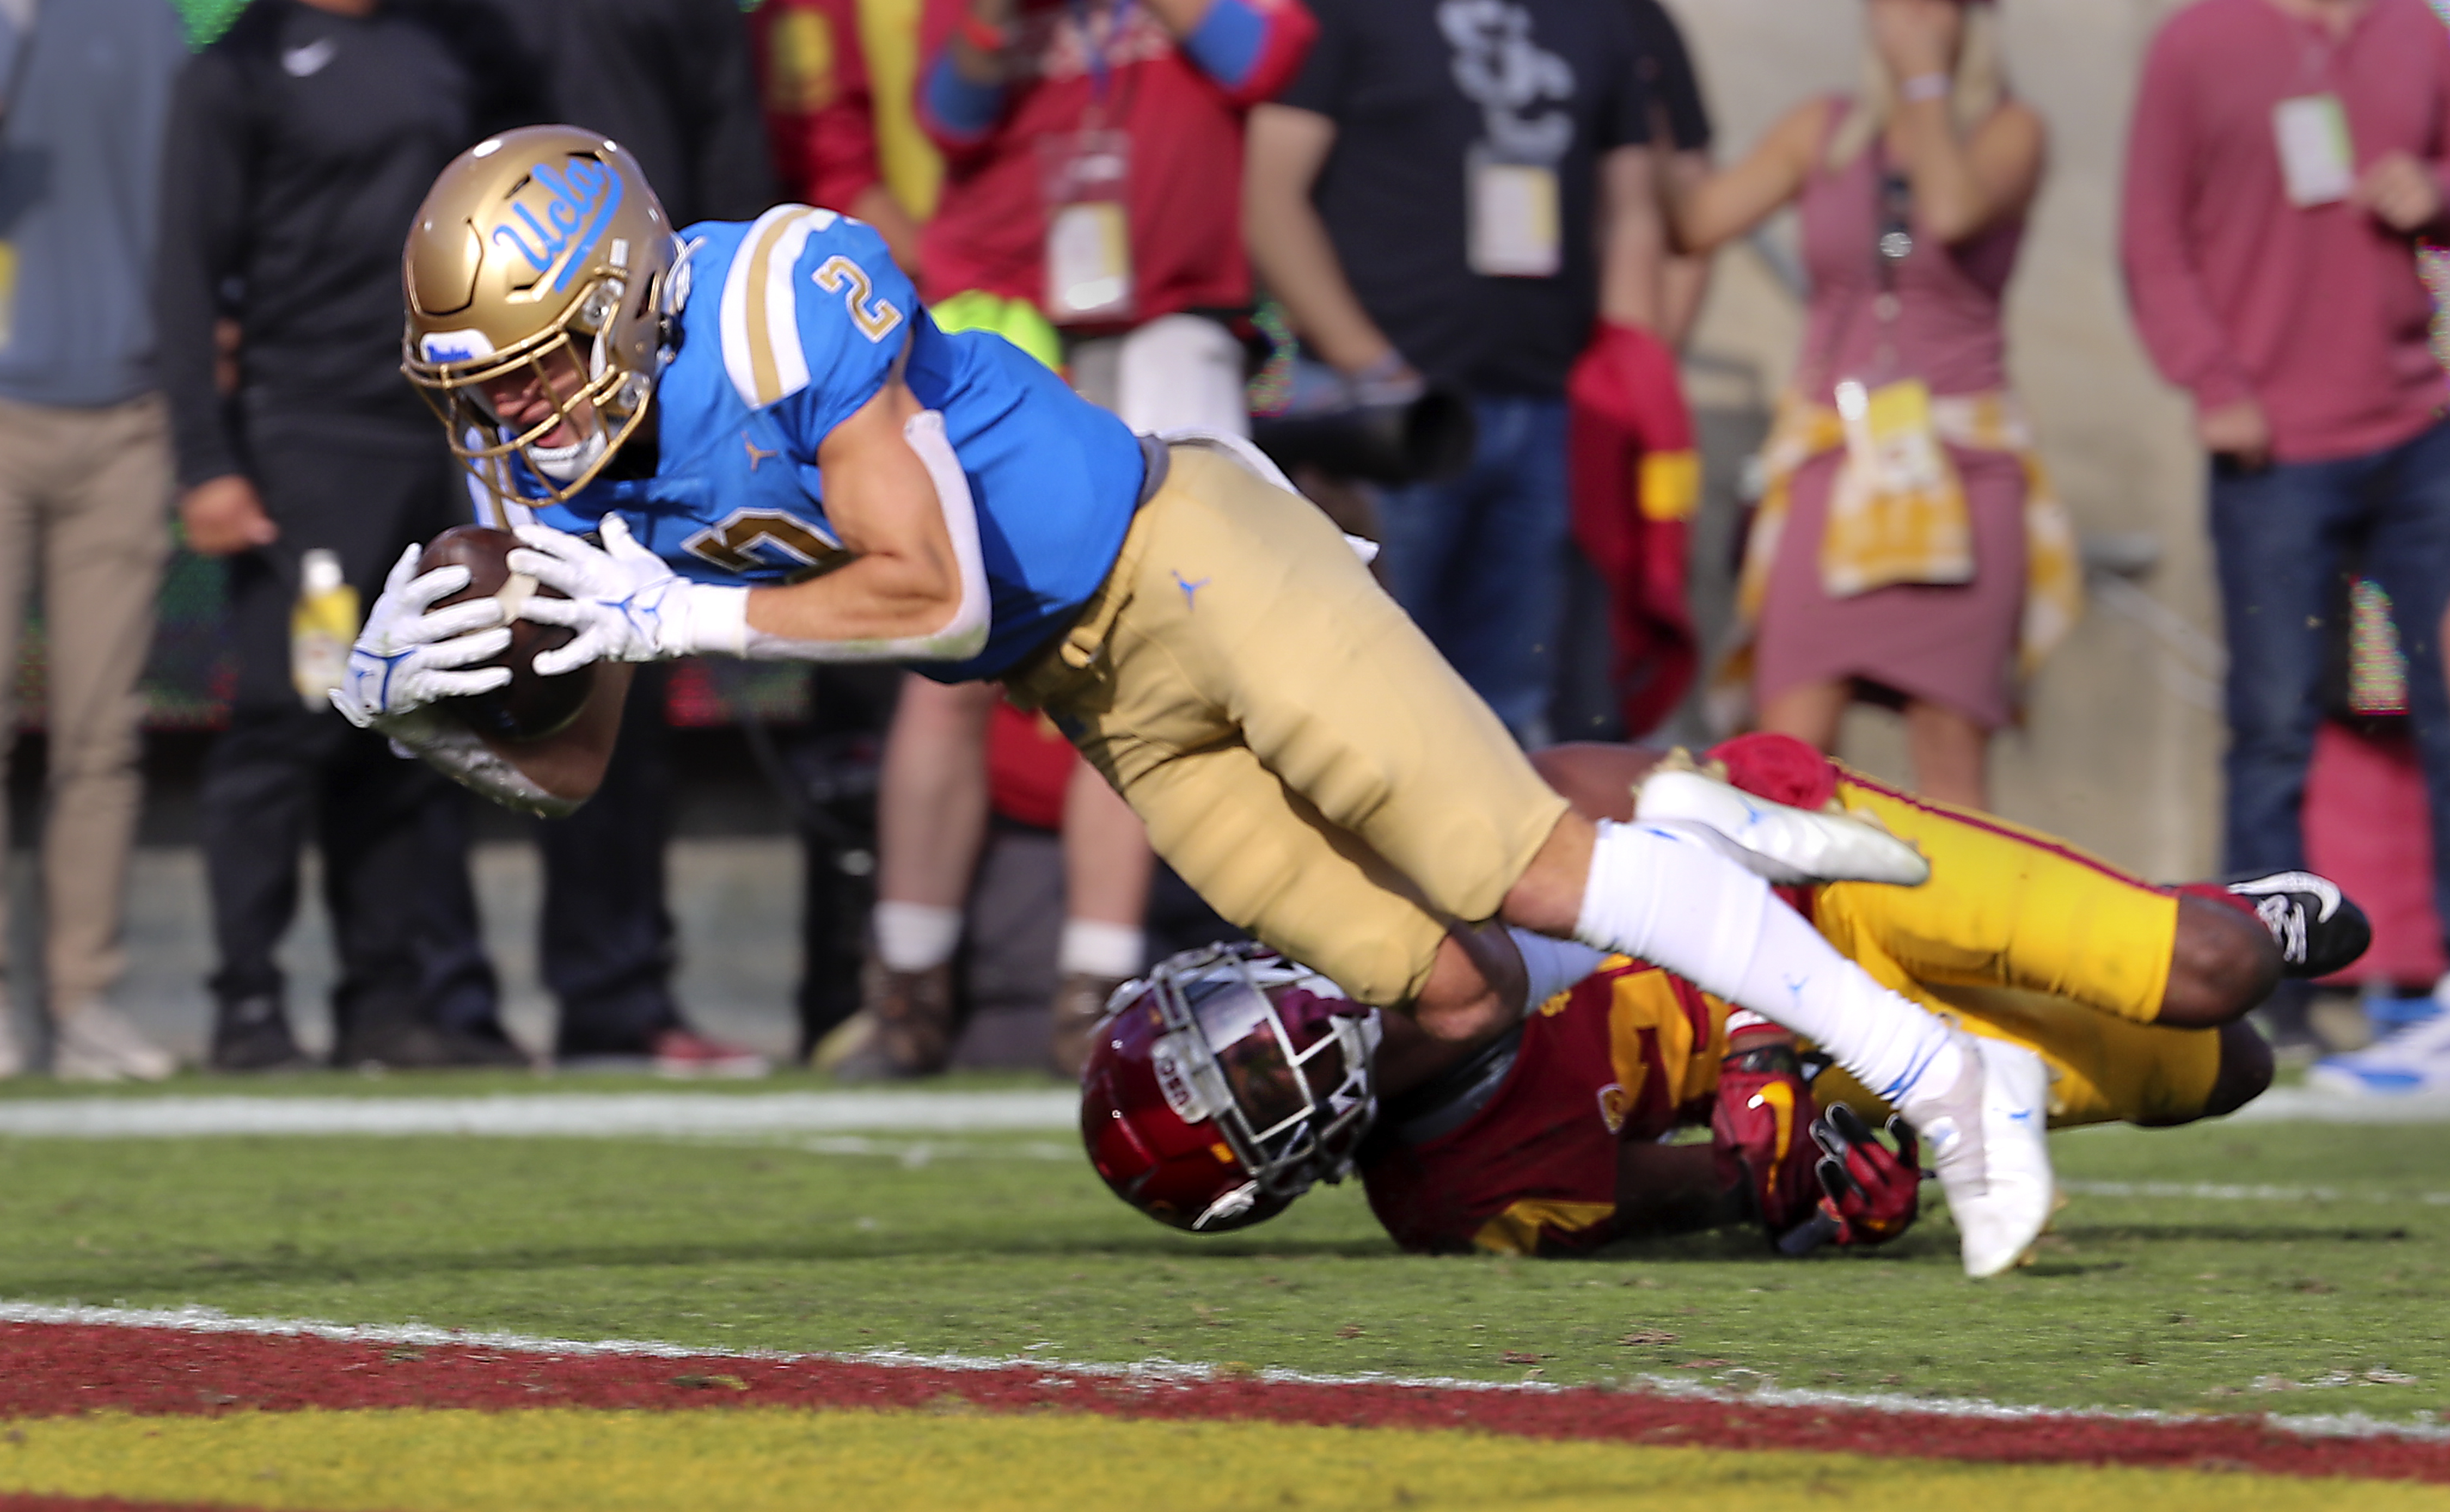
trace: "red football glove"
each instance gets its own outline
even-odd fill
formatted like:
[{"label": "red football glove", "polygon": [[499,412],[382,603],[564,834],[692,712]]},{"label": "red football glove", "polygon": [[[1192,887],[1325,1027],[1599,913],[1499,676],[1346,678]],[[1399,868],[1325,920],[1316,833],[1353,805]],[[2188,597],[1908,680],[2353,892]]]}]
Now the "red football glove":
[{"label": "red football glove", "polygon": [[1813,1174],[1819,1151],[1809,1135],[1818,1111],[1792,1041],[1783,1032],[1760,1025],[1736,1031],[1722,1064],[1712,1115],[1713,1148],[1722,1188],[1740,1190],[1773,1241],[1813,1217],[1823,1192]]},{"label": "red football glove", "polygon": [[1878,1245],[1906,1232],[1917,1216],[1919,1185],[1925,1176],[1919,1166],[1917,1138],[1911,1127],[1893,1115],[1886,1127],[1897,1146],[1893,1153],[1849,1107],[1840,1103],[1830,1108],[1811,1128],[1812,1140],[1823,1153],[1815,1170],[1823,1192],[1818,1223],[1827,1229],[1827,1239],[1840,1245]]}]

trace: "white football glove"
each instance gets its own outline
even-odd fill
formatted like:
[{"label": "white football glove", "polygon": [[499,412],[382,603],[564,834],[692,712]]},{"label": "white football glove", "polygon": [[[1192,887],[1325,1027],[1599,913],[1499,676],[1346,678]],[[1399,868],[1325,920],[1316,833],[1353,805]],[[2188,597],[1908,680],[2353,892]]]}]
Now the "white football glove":
[{"label": "white football glove", "polygon": [[515,530],[525,546],[509,553],[507,566],[568,595],[559,599],[532,594],[519,609],[522,619],[574,629],[575,637],[561,649],[537,654],[533,665],[542,676],[559,675],[594,661],[647,662],[710,651],[740,656],[744,642],[746,591],[693,584],[680,577],[658,556],[637,544],[619,516],[606,514],[598,528],[605,546],[600,550],[576,535],[532,523]]},{"label": "white football glove", "polygon": [[473,667],[505,650],[512,640],[497,600],[489,596],[435,611],[435,602],[468,586],[470,572],[456,564],[420,574],[416,571],[423,547],[411,544],[394,566],[352,649],[343,683],[330,694],[334,707],[360,729],[396,721],[439,700],[488,691],[510,682],[510,669]]}]

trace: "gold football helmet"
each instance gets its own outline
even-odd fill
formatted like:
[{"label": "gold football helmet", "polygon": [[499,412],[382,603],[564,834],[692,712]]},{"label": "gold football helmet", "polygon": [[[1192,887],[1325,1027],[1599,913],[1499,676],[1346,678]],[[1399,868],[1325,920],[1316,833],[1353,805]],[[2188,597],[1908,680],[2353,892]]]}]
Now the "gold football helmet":
[{"label": "gold football helmet", "polygon": [[[457,456],[498,498],[532,503],[566,500],[589,483],[646,417],[679,301],[680,242],[634,158],[613,142],[575,126],[546,126],[505,132],[463,152],[441,172],[418,211],[402,256],[407,320],[402,368],[442,419]],[[550,414],[515,429],[496,413],[486,388],[525,379],[551,401]],[[509,462],[515,456],[534,479],[514,484]]]}]

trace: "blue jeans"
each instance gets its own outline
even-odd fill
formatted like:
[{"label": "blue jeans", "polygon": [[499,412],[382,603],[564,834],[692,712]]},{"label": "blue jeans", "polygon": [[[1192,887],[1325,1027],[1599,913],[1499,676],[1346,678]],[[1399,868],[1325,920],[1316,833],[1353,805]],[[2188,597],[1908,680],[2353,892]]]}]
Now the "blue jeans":
[{"label": "blue jeans", "polygon": [[1381,496],[1383,566],[1390,591],[1450,663],[1520,740],[1535,741],[1545,733],[1564,591],[1563,554],[1568,535],[1565,403],[1561,397],[1481,397],[1472,400],[1478,437],[1470,467],[1455,479],[1386,490]]},{"label": "blue jeans", "polygon": [[2450,922],[2450,689],[2445,688],[2440,625],[2450,597],[2450,421],[2396,446],[2340,461],[2275,464],[2250,474],[2215,462],[2209,501],[2228,650],[2226,859],[2239,872],[2298,867],[2304,863],[2302,804],[2320,709],[2319,693],[2349,572],[2361,570],[2387,592],[2408,668],[2410,711],[2426,780],[2434,848],[2436,918]]}]

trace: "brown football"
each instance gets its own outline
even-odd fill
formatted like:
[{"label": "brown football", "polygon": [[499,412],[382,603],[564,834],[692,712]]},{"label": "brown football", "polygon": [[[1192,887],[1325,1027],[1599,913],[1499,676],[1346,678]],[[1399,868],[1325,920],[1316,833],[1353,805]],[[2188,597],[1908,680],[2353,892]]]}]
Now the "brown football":
[{"label": "brown football", "polygon": [[532,593],[563,598],[559,591],[509,572],[506,555],[521,544],[510,532],[468,524],[448,530],[429,543],[418,561],[418,572],[457,564],[471,571],[468,587],[438,602],[438,608],[487,595],[504,599],[512,639],[505,652],[477,666],[510,668],[513,677],[507,686],[482,693],[442,700],[438,705],[481,735],[507,742],[537,741],[561,731],[576,717],[591,691],[595,669],[593,663],[560,676],[541,676],[533,668],[535,655],[569,644],[575,632],[569,628],[540,624],[515,617],[516,605]]}]

